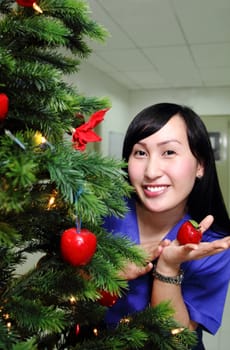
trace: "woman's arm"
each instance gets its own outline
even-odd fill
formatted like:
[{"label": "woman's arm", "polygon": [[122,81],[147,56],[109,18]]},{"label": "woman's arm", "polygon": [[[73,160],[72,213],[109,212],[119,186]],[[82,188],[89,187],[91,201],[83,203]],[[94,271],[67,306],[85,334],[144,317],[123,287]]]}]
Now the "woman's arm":
[{"label": "woman's arm", "polygon": [[[190,319],[181,291],[181,286],[175,278],[175,276],[180,276],[180,267],[182,262],[199,259],[204,257],[213,255],[223,251],[230,247],[230,237],[226,237],[226,238],[211,242],[203,242],[199,244],[187,244],[183,246],[176,241],[165,247],[159,257],[155,270],[156,271],[152,291],[151,305],[154,306],[160,303],[161,301],[170,300],[171,304],[175,311],[175,319],[184,326],[194,330],[198,325]],[[202,221],[200,225],[203,233],[211,225],[213,218],[209,216]]]}]

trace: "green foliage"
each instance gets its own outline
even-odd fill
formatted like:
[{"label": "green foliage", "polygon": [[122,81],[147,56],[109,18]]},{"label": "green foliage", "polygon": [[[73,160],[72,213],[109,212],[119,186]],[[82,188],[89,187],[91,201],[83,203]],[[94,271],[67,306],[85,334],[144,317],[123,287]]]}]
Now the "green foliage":
[{"label": "green foliage", "polygon": [[20,237],[17,232],[17,231],[12,228],[12,226],[6,222],[0,222],[0,245],[1,247],[5,246],[6,247],[15,245],[17,241]]},{"label": "green foliage", "polygon": [[[192,343],[192,335],[186,330],[176,337],[172,337],[170,331],[174,324],[172,311],[166,306],[152,309],[135,316],[128,324],[122,323],[114,330],[108,330],[102,325],[106,308],[99,304],[100,290],[107,290],[120,296],[128,289],[128,283],[120,278],[118,272],[125,267],[127,259],[141,266],[146,262],[144,251],[134,245],[125,237],[115,238],[101,227],[105,215],[123,216],[126,211],[124,198],[130,195],[132,189],[127,182],[123,162],[103,156],[95,152],[79,152],[73,148],[69,134],[73,128],[82,124],[84,120],[77,117],[77,113],[83,114],[86,121],[93,112],[112,106],[107,97],[87,97],[78,92],[75,87],[67,83],[63,75],[77,73],[82,60],[87,58],[91,51],[88,43],[92,40],[104,41],[108,34],[104,28],[91,19],[87,2],[82,0],[42,0],[37,2],[43,12],[38,14],[32,7],[22,7],[13,0],[0,0],[0,91],[9,97],[9,110],[6,119],[0,121],[0,264],[0,349],[6,350],[117,349],[162,349],[188,349],[184,344]],[[63,261],[60,251],[60,239],[64,229],[76,226],[76,220],[95,234],[97,238],[97,250],[88,265],[73,267]],[[91,327],[98,327],[99,333],[96,338]],[[80,333],[76,335],[76,325],[80,325]],[[31,262],[31,257],[36,257],[34,267]],[[41,136],[46,137],[46,142],[41,143]],[[29,268],[22,265],[29,260]],[[166,334],[168,339],[162,342]]]},{"label": "green foliage", "polygon": [[[186,350],[196,345],[197,340],[195,332],[191,332],[187,329],[183,327],[174,320],[174,311],[171,306],[169,302],[163,302],[154,308],[150,307],[143,311],[132,316],[129,326],[143,329],[147,336],[147,340],[143,348],[144,349],[171,350]],[[173,333],[172,330],[178,330],[178,332]]]},{"label": "green foliage", "polygon": [[[107,35],[107,31],[90,18],[88,6],[85,1],[65,0],[61,1],[40,1],[39,6],[43,9],[43,14],[35,14],[33,9],[15,5],[15,1],[4,1],[0,2],[0,8],[5,14],[0,21],[0,33],[1,37],[0,54],[0,78],[0,93],[2,85],[11,102],[6,125],[16,128],[18,120],[23,124],[23,128],[27,127],[39,130],[52,142],[60,140],[64,130],[69,130],[75,121],[75,112],[83,111],[87,98],[83,99],[77,91],[62,80],[62,74],[77,72],[80,60],[75,58],[77,54],[81,59],[87,57],[91,50],[85,43],[87,37],[100,40],[104,40]],[[88,104],[95,112],[98,104],[98,98],[90,98]],[[101,100],[101,106],[108,107],[108,100]]]},{"label": "green foliage", "polygon": [[[168,303],[162,303],[154,308],[148,308],[142,312],[125,319],[114,329],[107,330],[103,328],[98,328],[98,339],[93,334],[92,330],[88,329],[89,336],[81,344],[77,344],[71,347],[70,350],[78,350],[82,349],[87,350],[93,349],[104,350],[135,350],[139,349],[146,350],[188,350],[197,343],[196,337],[195,333],[191,332],[177,324],[173,318],[173,311]],[[171,331],[175,330],[175,334]]]},{"label": "green foliage", "polygon": [[13,344],[12,350],[37,350],[36,341],[35,339],[30,339],[27,341],[18,343],[14,345]]}]

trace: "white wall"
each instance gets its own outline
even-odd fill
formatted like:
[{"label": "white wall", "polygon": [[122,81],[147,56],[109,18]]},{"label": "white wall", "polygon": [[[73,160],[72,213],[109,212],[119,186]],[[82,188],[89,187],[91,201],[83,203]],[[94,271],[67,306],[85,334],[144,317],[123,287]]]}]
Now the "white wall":
[{"label": "white wall", "polygon": [[121,132],[125,132],[129,123],[140,110],[152,104],[162,102],[173,102],[187,105],[194,109],[199,115],[217,115],[230,114],[230,88],[225,87],[221,88],[206,88],[162,89],[129,91],[125,88],[89,64],[85,63],[77,74],[67,78],[68,81],[76,86],[79,92],[87,96],[108,97],[112,104],[112,108],[107,114],[104,121],[100,125],[100,135],[103,139],[101,143],[101,150],[103,154],[107,155],[109,151],[109,141],[108,139],[110,131]]},{"label": "white wall", "polygon": [[80,93],[87,96],[107,97],[111,100],[112,107],[106,114],[104,121],[99,125],[100,129],[100,135],[102,139],[100,146],[100,150],[104,155],[108,155],[109,145],[109,132],[112,131],[118,132],[123,132],[127,125],[127,116],[129,113],[129,107],[130,95],[129,91],[117,83],[107,76],[102,74],[100,71],[90,65],[83,64],[80,70],[77,74],[67,78],[67,81],[75,85]]},{"label": "white wall", "polygon": [[213,115],[230,114],[230,88],[223,87],[225,88],[202,88],[166,89],[134,91],[130,94],[130,97],[133,115],[143,108],[155,103],[164,102],[170,102],[182,104],[187,105],[195,110],[195,112],[201,115]]}]

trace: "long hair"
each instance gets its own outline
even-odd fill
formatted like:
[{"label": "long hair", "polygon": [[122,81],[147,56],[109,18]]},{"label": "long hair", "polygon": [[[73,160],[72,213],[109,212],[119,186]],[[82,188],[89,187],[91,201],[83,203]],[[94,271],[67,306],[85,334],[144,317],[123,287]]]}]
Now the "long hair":
[{"label": "long hair", "polygon": [[130,124],[127,130],[123,145],[123,151],[122,155],[124,160],[128,162],[131,153],[134,145],[141,140],[153,134],[159,130],[176,114],[181,116],[186,124],[188,140],[190,149],[195,158],[204,166],[204,176],[200,179],[196,179],[194,186],[188,198],[187,204],[188,212],[194,220],[200,222],[206,215],[210,214],[214,216],[214,222],[211,228],[224,236],[230,234],[230,221],[223,197],[220,187],[216,168],[214,155],[207,130],[201,119],[191,108],[171,103],[160,103],[148,107],[139,112]]}]

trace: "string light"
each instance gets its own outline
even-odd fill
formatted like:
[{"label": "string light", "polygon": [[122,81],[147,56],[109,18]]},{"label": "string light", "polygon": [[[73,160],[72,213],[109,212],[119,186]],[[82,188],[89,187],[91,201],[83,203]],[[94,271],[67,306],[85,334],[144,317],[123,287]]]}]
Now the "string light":
[{"label": "string light", "polygon": [[35,3],[37,2],[34,2],[32,7],[33,7],[34,10],[41,14],[43,13],[42,9]]},{"label": "string light", "polygon": [[7,322],[6,327],[7,325],[8,331],[10,331],[11,327],[11,322]]},{"label": "string light", "polygon": [[7,313],[2,316],[6,319],[4,320],[6,320],[10,318],[10,315]]},{"label": "string light", "polygon": [[41,143],[44,143],[42,144],[46,143],[46,138],[42,136],[41,137]]},{"label": "string light", "polygon": [[53,196],[51,196],[48,203],[47,209],[50,210],[53,205],[55,202],[55,197]]},{"label": "string light", "polygon": [[54,148],[54,146],[49,142],[48,141],[42,134],[40,131],[36,131],[33,137],[34,142],[36,146],[38,146],[42,149],[46,149],[48,147],[53,150]]},{"label": "string light", "polygon": [[125,318],[121,319],[120,323],[127,324],[131,323],[130,322],[130,319],[128,318]]},{"label": "string light", "polygon": [[93,330],[94,335],[97,336],[98,336],[98,330],[99,329],[95,328]]},{"label": "string light", "polygon": [[179,327],[181,328],[176,328],[171,330],[171,334],[174,335],[176,335],[184,331],[185,328]]},{"label": "string light", "polygon": [[47,210],[49,210],[56,207],[55,200],[56,200],[57,192],[58,191],[53,191],[53,192],[50,198],[47,206]]},{"label": "string light", "polygon": [[33,140],[35,145],[37,146],[41,144],[42,142],[42,137],[43,137],[40,131],[36,131],[34,135],[33,136]]},{"label": "string light", "polygon": [[16,137],[10,132],[10,130],[5,129],[5,134],[12,140],[21,148],[24,150],[26,149],[25,145]]},{"label": "string light", "polygon": [[[9,321],[6,320],[9,320],[10,319],[10,315],[7,313],[5,313],[2,315],[5,320],[7,321],[6,324],[6,326],[9,332],[11,329],[12,323]],[[3,307],[1,307],[0,310],[1,313],[3,311]]]},{"label": "string light", "polygon": [[75,304],[77,300],[76,299],[74,296],[71,296],[69,300],[71,304]]},{"label": "string light", "polygon": [[45,148],[47,145],[52,151],[54,148],[54,147],[43,135],[41,138],[41,148]]}]

